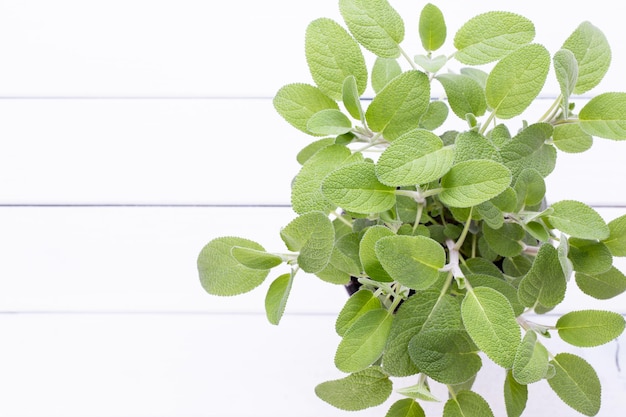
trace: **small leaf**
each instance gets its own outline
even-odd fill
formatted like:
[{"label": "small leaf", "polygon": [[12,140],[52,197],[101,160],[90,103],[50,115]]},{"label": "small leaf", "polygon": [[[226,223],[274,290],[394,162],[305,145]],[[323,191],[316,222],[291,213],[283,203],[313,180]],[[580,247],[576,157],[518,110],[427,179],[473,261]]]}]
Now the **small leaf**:
[{"label": "small leaf", "polygon": [[364,271],[360,262],[359,255],[360,234],[357,232],[350,232],[336,239],[335,245],[330,262],[341,271],[345,272],[351,276],[361,276]]},{"label": "small leaf", "polygon": [[613,258],[608,248],[601,242],[594,240],[590,240],[574,238],[569,238],[569,258],[572,262],[575,271],[591,275],[595,275],[603,273],[609,270],[612,266]]},{"label": "small leaf", "polygon": [[[519,301],[517,295],[517,289],[501,277],[497,277],[490,275],[472,273],[467,275],[466,278],[471,284],[473,288],[482,287],[488,287],[497,291],[506,297],[513,309],[515,316],[519,316],[524,312],[524,308]],[[472,258],[475,259],[482,259],[480,258]]]},{"label": "small leaf", "polygon": [[609,231],[609,237],[602,241],[611,252],[613,256],[622,257],[626,256],[626,214],[613,220],[608,223]]},{"label": "small leaf", "polygon": [[329,174],[322,183],[322,191],[325,197],[335,204],[350,212],[367,214],[383,212],[394,206],[395,202],[395,188],[380,183],[375,174],[375,167],[373,163],[365,162],[358,162],[353,164],[341,167]]},{"label": "small leaf", "polygon": [[569,110],[569,98],[574,91],[578,78],[578,64],[575,55],[569,50],[565,49],[561,49],[554,55],[553,60],[555,72],[560,88],[561,94],[563,98],[562,107],[564,111],[564,115],[567,117]]},{"label": "small leaf", "polygon": [[531,168],[520,171],[515,182],[514,187],[517,197],[517,207],[521,208],[534,206],[541,203],[545,196],[546,188],[544,177],[536,170]]},{"label": "small leaf", "polygon": [[518,288],[518,296],[521,303],[526,307],[533,308],[538,305],[546,307],[553,307],[559,304],[564,298],[566,289],[566,282],[563,270],[559,261],[559,256],[556,249],[548,243],[541,246],[531,268],[520,282]]},{"label": "small leaf", "polygon": [[583,239],[595,239],[602,240],[608,238],[610,233],[609,228],[599,214],[592,208],[581,202],[569,200],[564,200],[551,205],[552,213],[547,216],[550,223],[557,229],[573,237],[577,237]]},{"label": "small leaf", "polygon": [[448,60],[446,56],[440,55],[435,57],[431,57],[424,55],[416,55],[414,58],[414,62],[423,69],[427,72],[433,74],[439,71],[446,64]]},{"label": "small leaf", "polygon": [[478,82],[481,87],[483,91],[486,87],[487,77],[488,79],[488,73],[483,70],[477,68],[471,67],[464,67],[460,69],[460,73],[464,75],[468,76]]},{"label": "small leaf", "polygon": [[342,99],[342,88],[344,80],[349,76],[355,77],[360,95],[365,91],[367,84],[367,69],[363,55],[358,44],[343,27],[331,19],[321,18],[311,22],[307,28],[305,38],[305,54],[310,71],[314,81],[325,94],[336,100]]},{"label": "small leaf", "polygon": [[567,313],[559,318],[556,324],[559,335],[565,342],[578,347],[595,347],[609,342],[621,335],[625,327],[625,322],[623,316],[614,312],[595,310],[581,310]]},{"label": "small leaf", "polygon": [[421,406],[417,402],[410,398],[409,398],[399,400],[393,404],[387,413],[385,417],[425,417],[425,413]]},{"label": "small leaf", "polygon": [[376,310],[371,310],[360,316],[346,332],[342,340],[339,345],[335,355],[335,364],[338,369],[344,372],[357,372],[367,368],[380,357],[386,344],[393,317],[387,310],[381,308]]},{"label": "small leaf", "polygon": [[315,154],[322,149],[334,144],[335,142],[335,138],[323,138],[325,139],[320,139],[313,142],[301,149],[296,158],[299,164],[303,165]]},{"label": "small leaf", "polygon": [[362,158],[359,154],[353,155],[348,147],[341,145],[330,145],[320,150],[309,158],[296,176],[293,182],[292,187],[291,201],[293,209],[297,214],[302,214],[313,211],[332,212],[336,207],[322,193],[321,186],[323,179],[330,173],[342,165],[358,161],[358,158]]},{"label": "small leaf", "polygon": [[489,160],[471,160],[458,163],[442,178],[441,183],[443,190],[439,195],[440,200],[445,204],[454,207],[470,207],[491,199],[504,191],[511,183],[511,173],[506,167],[497,162]]},{"label": "small leaf", "polygon": [[376,174],[382,183],[391,186],[409,186],[419,184],[425,184],[441,178],[452,167],[454,154],[453,148],[449,147],[444,148],[441,139],[433,133],[422,129],[415,129],[397,139],[382,153],[376,166]]},{"label": "small leaf", "polygon": [[292,286],[295,274],[293,273],[287,273],[280,276],[275,280],[271,284],[266,295],[265,304],[266,315],[270,324],[278,325],[284,313],[286,305]]},{"label": "small leaf", "polygon": [[275,267],[281,264],[283,261],[281,257],[267,252],[249,248],[247,247],[234,246],[231,250],[231,255],[239,262],[249,268],[261,270],[267,270]]},{"label": "small leaf", "polygon": [[436,129],[442,125],[447,118],[449,112],[448,107],[443,101],[431,101],[426,112],[420,117],[419,126],[421,128],[432,131]]},{"label": "small leaf", "polygon": [[373,226],[368,228],[361,239],[360,244],[359,254],[363,269],[368,276],[373,279],[380,282],[389,282],[393,281],[378,259],[375,250],[375,245],[381,238],[395,235],[389,228],[381,225]]},{"label": "small leaf", "polygon": [[351,328],[355,321],[369,311],[381,309],[382,307],[380,300],[369,290],[361,289],[349,297],[337,318],[335,325],[335,329],[338,335],[343,337],[347,331]]},{"label": "small leaf", "polygon": [[428,2],[421,11],[419,22],[419,34],[422,45],[426,51],[430,52],[439,49],[445,42],[447,32],[444,17],[440,9],[436,6]]},{"label": "small leaf", "polygon": [[548,371],[549,361],[549,354],[547,350],[542,344],[537,341],[537,334],[533,331],[527,331],[520,345],[518,346],[512,370],[513,376],[518,383],[526,385],[539,381],[545,377]]},{"label": "small leaf", "polygon": [[273,100],[273,103],[276,110],[286,121],[296,128],[310,135],[315,135],[307,129],[307,124],[311,116],[322,110],[329,109],[338,109],[337,103],[316,87],[306,84],[288,84],[281,88],[276,94]]},{"label": "small leaf", "polygon": [[429,329],[421,332],[412,338],[409,344],[410,357],[420,371],[434,380],[444,384],[458,384],[466,381],[475,375],[480,369],[482,365],[481,357],[477,354],[478,349],[474,344],[466,331],[451,329]]},{"label": "small leaf", "polygon": [[433,395],[428,385],[425,380],[425,382],[418,382],[418,384],[408,387],[406,387],[396,390],[396,392],[407,397],[422,400],[422,401],[441,402],[438,398]]},{"label": "small leaf", "polygon": [[341,379],[329,381],[319,384],[315,389],[316,394],[319,398],[337,408],[348,411],[356,411],[365,409],[379,405],[386,401],[392,393],[392,383],[385,372],[379,367],[371,367],[361,371],[350,375]]},{"label": "small leaf", "polygon": [[572,51],[578,63],[578,77],[574,92],[576,94],[583,94],[599,84],[608,70],[611,60],[611,54],[610,47],[606,38],[600,30],[588,22],[583,22],[578,27],[563,44],[562,49],[564,49]]},{"label": "small leaf", "polygon": [[364,113],[360,101],[360,93],[357,86],[355,76],[348,76],[344,81],[342,88],[342,100],[346,108],[351,116],[355,119],[359,120],[364,121]]},{"label": "small leaf", "polygon": [[379,57],[388,58],[397,58],[400,54],[399,44],[404,40],[404,23],[401,17],[386,0],[339,0],[339,6],[340,12],[351,33],[361,45]]},{"label": "small leaf", "polygon": [[550,363],[556,368],[556,373],[552,378],[548,379],[548,383],[555,393],[568,405],[577,411],[588,416],[593,416],[597,414],[600,408],[601,400],[601,387],[600,382],[596,373],[592,366],[583,359],[575,355],[568,353],[559,353]]},{"label": "small leaf", "polygon": [[390,141],[415,128],[415,124],[428,108],[430,100],[430,82],[425,73],[413,70],[405,72],[391,80],[374,98],[368,107],[365,115],[369,128],[377,132],[382,132],[386,139]]},{"label": "small leaf", "polygon": [[436,78],[443,86],[447,96],[452,111],[460,118],[464,120],[467,114],[472,114],[477,117],[481,116],[485,113],[487,106],[484,89],[478,82],[469,76],[461,74],[447,73],[449,74],[439,74]]},{"label": "small leaf", "polygon": [[540,173],[545,179],[554,169],[556,164],[556,150],[551,146],[544,143],[552,136],[553,130],[552,125],[545,123],[537,123],[529,126],[524,129],[513,138],[501,147],[500,155],[505,166],[510,169],[513,176],[516,180],[522,171],[526,169],[533,169]]},{"label": "small leaf", "polygon": [[534,39],[535,33],[534,25],[529,19],[513,13],[496,11],[492,11],[473,17],[462,26],[457,32],[454,39],[454,45],[458,50],[455,54],[455,58],[462,63],[470,65],[478,65],[490,63],[504,57],[513,51],[530,42]]},{"label": "small leaf", "polygon": [[542,90],[550,68],[551,56],[544,46],[537,44],[531,44],[522,47],[511,53],[498,62],[489,75],[485,91],[488,106],[494,110],[496,116],[502,119],[508,119],[520,115],[534,100]]},{"label": "small leaf", "polygon": [[491,288],[485,287],[479,287],[467,292],[463,301],[461,311],[465,328],[476,344],[489,358],[499,365],[505,368],[512,368],[515,357],[515,352],[520,341],[521,335],[520,328],[516,321],[512,307],[504,295]]},{"label": "small leaf", "polygon": [[612,266],[609,270],[603,273],[595,275],[590,275],[582,273],[576,273],[575,279],[578,286],[584,293],[597,299],[603,300],[612,298],[623,293],[626,289],[626,277],[621,271]]},{"label": "small leaf", "polygon": [[561,151],[569,153],[580,153],[590,149],[593,143],[593,137],[584,131],[578,123],[574,123],[572,124],[563,124],[555,126],[553,136],[554,145]]},{"label": "small leaf", "polygon": [[513,378],[512,370],[508,370],[504,386],[504,395],[507,417],[520,417],[526,407],[528,396],[528,389],[526,385],[520,384]]},{"label": "small leaf", "polygon": [[493,160],[499,162],[499,156],[498,151],[494,145],[484,136],[476,131],[471,130],[465,132],[459,133],[455,141],[455,163],[470,160],[480,159]]},{"label": "small leaf", "polygon": [[626,140],[626,93],[605,93],[593,97],[581,110],[579,114],[579,119],[580,127],[588,134],[599,137],[616,140]]},{"label": "small leaf", "polygon": [[265,251],[261,245],[251,240],[237,237],[220,237],[210,241],[201,251],[198,257],[197,265],[202,286],[209,294],[221,296],[232,296],[248,292],[260,285],[265,279],[269,273],[269,269],[263,270],[249,268],[234,258],[231,252],[234,246],[261,251]]},{"label": "small leaf", "polygon": [[457,395],[449,399],[444,406],[443,417],[493,417],[493,413],[487,402],[478,394],[472,391],[460,391]]},{"label": "small leaf", "polygon": [[372,76],[371,83],[375,93],[379,93],[390,81],[402,73],[401,67],[395,59],[377,57],[372,68]]},{"label": "small leaf", "polygon": [[326,109],[314,114],[307,122],[307,129],[314,134],[323,135],[340,135],[349,132],[352,128],[352,124],[348,117],[344,115],[341,111],[333,109]]},{"label": "small leaf", "polygon": [[484,224],[483,229],[483,234],[487,242],[492,250],[501,256],[506,257],[514,257],[521,254],[523,249],[523,240],[525,236],[525,231],[520,225],[513,223],[505,223],[498,229],[493,229]]},{"label": "small leaf", "polygon": [[321,271],[326,267],[330,259],[334,245],[335,236],[332,224],[326,215],[320,212],[310,212],[297,217],[281,230],[280,235],[290,251],[299,252],[297,260],[300,267],[304,272],[315,273]]},{"label": "small leaf", "polygon": [[392,278],[403,285],[416,290],[424,290],[433,285],[439,277],[439,270],[445,265],[445,252],[442,246],[432,239],[422,236],[391,236],[382,238],[375,244],[375,252],[382,265]]}]

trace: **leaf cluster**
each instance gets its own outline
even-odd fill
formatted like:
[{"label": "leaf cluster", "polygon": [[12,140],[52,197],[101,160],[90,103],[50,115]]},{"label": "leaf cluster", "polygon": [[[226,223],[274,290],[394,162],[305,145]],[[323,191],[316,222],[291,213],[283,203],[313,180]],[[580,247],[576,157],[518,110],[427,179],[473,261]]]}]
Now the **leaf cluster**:
[{"label": "leaf cluster", "polygon": [[[296,156],[301,167],[292,184],[292,204],[296,217],[279,232],[288,251],[281,253],[267,252],[260,244],[236,236],[213,239],[201,251],[198,262],[201,283],[209,294],[227,296],[247,292],[260,285],[277,266],[288,268],[269,285],[265,305],[268,321],[278,325],[299,270],[340,286],[356,281],[361,289],[348,298],[336,321],[336,331],[340,338],[334,365],[348,376],[320,384],[315,391],[320,398],[343,410],[358,410],[384,403],[392,393],[392,377],[415,376],[415,385],[398,389],[405,398],[391,405],[387,417],[424,416],[420,401],[440,401],[430,392],[429,383],[446,384],[450,394],[443,407],[444,417],[493,415],[486,401],[471,386],[482,365],[481,353],[504,369],[502,383],[508,417],[521,416],[528,398],[527,386],[544,379],[565,404],[586,415],[594,415],[600,410],[600,383],[594,370],[583,358],[569,353],[549,353],[546,341],[553,335],[576,347],[596,347],[621,335],[625,324],[621,315],[609,311],[583,310],[566,313],[554,323],[536,323],[529,319],[547,313],[563,301],[571,277],[583,292],[596,299],[609,299],[626,291],[626,276],[613,265],[613,257],[626,256],[626,215],[607,223],[591,206],[570,199],[547,204],[545,178],[554,170],[558,152],[585,152],[596,138],[626,140],[626,93],[609,92],[596,95],[576,114],[570,99],[597,87],[608,69],[612,54],[603,33],[589,22],[581,23],[552,56],[544,46],[534,42],[534,23],[518,14],[496,11],[474,16],[455,32],[452,54],[433,54],[446,44],[448,34],[442,10],[428,3],[419,14],[419,35],[424,52],[411,58],[401,47],[405,35],[403,19],[386,0],[338,0],[345,26],[326,17],[312,21],[305,32],[305,54],[314,84],[287,84],[278,91],[273,102],[278,113],[295,128],[316,138]],[[504,122],[522,115],[535,101],[553,67],[561,93],[540,119],[514,130]],[[449,116],[467,126],[461,130],[444,130]],[[434,83],[442,86],[446,97],[431,99]],[[372,68],[367,68],[364,49],[376,57]],[[442,72],[452,61],[462,65],[458,71]],[[371,86],[373,99],[362,98]]]}]

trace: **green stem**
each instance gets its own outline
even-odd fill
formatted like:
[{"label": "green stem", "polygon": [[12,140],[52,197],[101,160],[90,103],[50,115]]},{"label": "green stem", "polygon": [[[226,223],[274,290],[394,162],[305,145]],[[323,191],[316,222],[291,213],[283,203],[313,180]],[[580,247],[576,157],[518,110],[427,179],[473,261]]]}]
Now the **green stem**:
[{"label": "green stem", "polygon": [[454,249],[458,251],[462,246],[467,236],[470,227],[473,209],[471,206],[469,215],[461,235],[454,246]]},{"label": "green stem", "polygon": [[424,207],[424,204],[420,203],[418,203],[417,212],[415,222],[413,228],[413,233],[414,235],[420,223]]},{"label": "green stem", "polygon": [[563,97],[561,93],[544,114],[539,120],[539,122],[546,122],[551,120],[556,114],[561,103],[563,99]]},{"label": "green stem", "polygon": [[493,110],[489,115],[488,117],[481,127],[480,131],[478,132],[482,135],[485,133],[490,123],[494,120],[495,116],[495,110]]},{"label": "green stem", "polygon": [[353,226],[352,222],[351,222],[345,218],[344,217],[342,214],[335,212],[330,213],[332,214],[339,220],[351,228],[353,227]]},{"label": "green stem", "polygon": [[409,63],[412,68],[412,69],[416,70],[420,70],[419,69],[415,63],[405,51],[399,46],[398,47],[402,55]]}]

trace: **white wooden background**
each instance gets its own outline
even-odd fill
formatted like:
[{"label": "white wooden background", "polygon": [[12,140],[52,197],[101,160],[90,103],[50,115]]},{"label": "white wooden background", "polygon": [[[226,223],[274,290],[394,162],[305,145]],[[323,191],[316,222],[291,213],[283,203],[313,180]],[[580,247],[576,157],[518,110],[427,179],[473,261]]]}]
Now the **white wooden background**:
[{"label": "white wooden background", "polygon": [[[335,1],[251,0],[0,0],[0,416],[16,417],[263,416],[345,416],[316,398],[312,390],[317,383],[342,376],[331,363],[338,340],[333,331],[334,316],[345,300],[344,292],[303,274],[298,280],[281,326],[268,325],[263,314],[264,288],[236,299],[207,296],[199,285],[195,261],[200,248],[213,237],[230,234],[253,238],[271,250],[283,250],[277,232],[292,216],[289,204],[289,182],[298,169],[294,155],[309,140],[282,121],[272,109],[271,98],[277,89],[288,82],[310,81],[303,54],[303,33],[309,21],[324,16],[340,20]],[[613,64],[603,83],[593,92],[626,91],[626,35],[618,6],[611,0],[553,2],[530,0],[519,2],[446,0],[438,2],[447,19],[450,38],[467,17],[492,9],[516,11],[536,21],[537,40],[554,52],[581,21],[589,20],[604,31],[613,47]],[[579,199],[595,206],[608,221],[626,212],[626,143],[598,140],[586,155],[560,155],[560,165],[549,181],[550,199]],[[626,358],[617,341],[589,351],[570,348],[550,341],[550,349],[576,351],[598,368],[604,387],[602,416],[622,416],[626,401]],[[532,386],[528,416],[573,415],[542,383]],[[407,20],[407,50],[417,52],[417,16],[424,2],[391,0]],[[497,415],[502,416],[500,371],[487,364],[489,375],[478,381],[478,390],[489,399]],[[607,307],[626,313],[625,296],[599,304],[571,289],[572,299],[561,309]],[[558,90],[551,82],[539,107],[545,109]],[[353,414],[360,416],[383,416],[385,406]]]}]

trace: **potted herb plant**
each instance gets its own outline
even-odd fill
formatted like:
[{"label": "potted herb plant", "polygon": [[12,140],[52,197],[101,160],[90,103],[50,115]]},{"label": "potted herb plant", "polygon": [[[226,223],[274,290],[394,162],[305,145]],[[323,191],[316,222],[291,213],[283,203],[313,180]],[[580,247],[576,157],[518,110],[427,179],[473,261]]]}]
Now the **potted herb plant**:
[{"label": "potted herb plant", "polygon": [[[484,357],[502,367],[503,394],[508,416],[520,416],[526,407],[528,385],[544,379],[565,403],[582,414],[593,416],[600,410],[600,382],[592,366],[577,354],[550,352],[546,337],[555,336],[576,347],[595,347],[617,338],[625,328],[624,318],[615,312],[585,309],[564,314],[554,322],[540,317],[564,301],[567,285],[576,285],[592,298],[609,299],[626,290],[626,278],[613,264],[613,257],[626,256],[626,215],[607,223],[590,205],[572,199],[546,204],[545,178],[554,170],[558,152],[583,152],[592,146],[593,137],[626,140],[626,93],[607,92],[592,97],[578,111],[570,99],[597,87],[610,65],[611,51],[603,33],[587,21],[579,25],[554,54],[534,41],[535,27],[525,16],[495,10],[472,18],[459,28],[453,39],[454,52],[448,56],[436,54],[448,39],[443,13],[431,3],[423,7],[418,23],[423,52],[412,57],[400,47],[405,35],[403,19],[386,0],[338,0],[345,26],[325,17],[312,21],[306,30],[305,53],[314,84],[287,84],[277,92],[273,104],[280,115],[298,130],[316,138],[297,155],[301,168],[292,183],[291,201],[295,215],[279,233],[289,253],[266,251],[260,244],[241,237],[218,237],[201,249],[198,264],[201,283],[209,294],[229,297],[255,289],[276,268],[287,267],[269,286],[264,306],[270,323],[280,323],[295,276],[306,272],[332,284],[350,285],[352,294],[337,317],[336,330],[341,337],[334,364],[346,377],[317,385],[316,392],[321,399],[343,410],[358,410],[384,403],[392,393],[393,377],[415,377],[414,384],[397,390],[406,397],[392,404],[386,416],[424,416],[420,402],[434,399],[428,386],[436,382],[448,386],[449,396],[442,408],[443,416],[493,416],[487,401],[471,389]],[[538,121],[519,120],[541,92],[552,67],[561,93]],[[431,87],[445,90],[445,98],[431,99]],[[369,69],[363,51],[373,53],[373,65]],[[370,85],[374,93],[372,100],[361,99]]]}]

